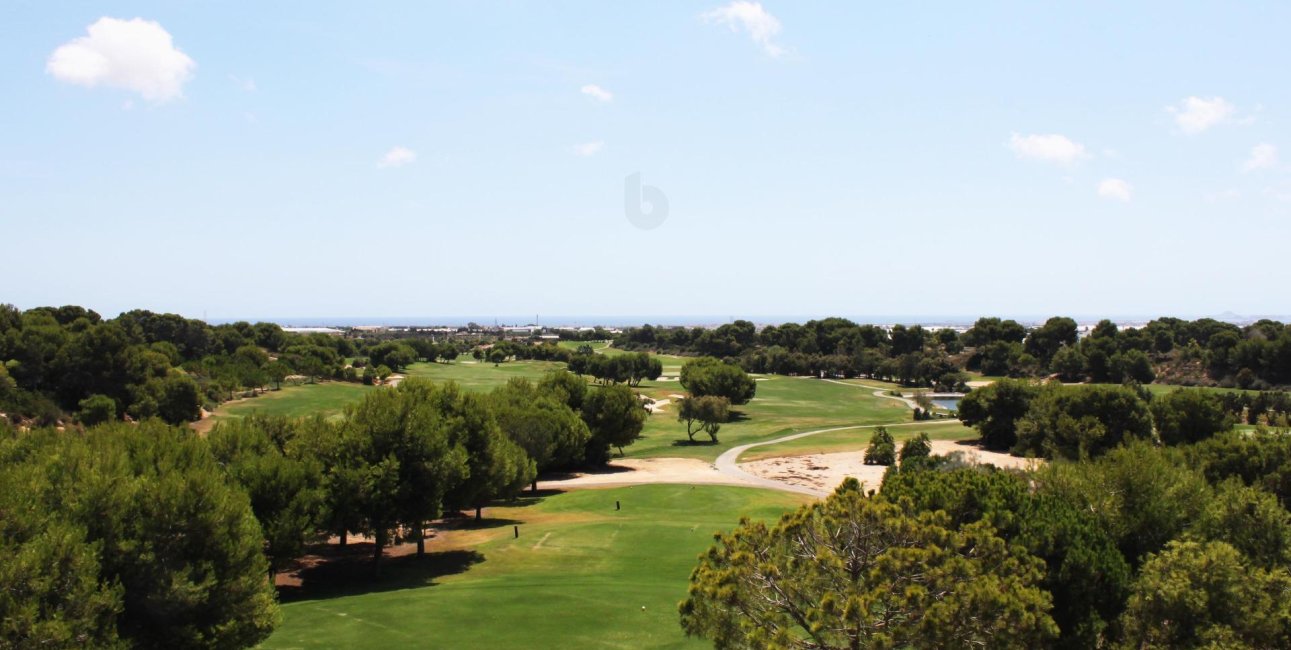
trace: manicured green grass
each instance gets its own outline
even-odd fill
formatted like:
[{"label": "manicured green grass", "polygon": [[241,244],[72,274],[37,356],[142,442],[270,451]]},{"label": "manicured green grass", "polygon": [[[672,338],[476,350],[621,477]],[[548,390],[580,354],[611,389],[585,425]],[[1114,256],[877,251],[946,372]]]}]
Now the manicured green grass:
[{"label": "manicured green grass", "polygon": [[[830,453],[865,450],[873,433],[873,427],[861,428],[827,432],[781,443],[753,448],[741,455],[739,460],[743,462],[775,457]],[[931,440],[970,440],[980,437],[976,430],[965,426],[957,420],[948,419],[895,425],[890,425],[888,429],[898,443],[913,437],[921,432],[927,433]]]},{"label": "manicured green grass", "polygon": [[610,341],[588,341],[562,340],[557,343],[558,347],[575,350],[585,345],[589,346],[595,351],[600,351],[605,349],[610,345]]},{"label": "manicured green grass", "polygon": [[[778,376],[759,376],[756,398],[748,404],[736,407],[737,419],[721,427],[718,444],[689,444],[683,423],[677,422],[675,403],[648,418],[641,440],[626,448],[627,457],[690,457],[712,460],[728,447],[808,430],[836,426],[909,422],[910,410],[897,401],[874,396],[873,391],[894,388],[893,384],[864,381],[839,382]],[[340,415],[347,404],[358,401],[369,388],[354,383],[327,382],[278,390],[259,398],[230,404],[217,410],[215,420],[258,412],[297,417],[320,413],[326,416]],[[416,363],[403,374],[438,381],[454,381],[470,391],[488,391],[504,384],[515,376],[536,381],[549,371],[565,367],[559,362],[516,361],[499,364],[479,363],[465,355],[452,364]],[[637,389],[658,401],[685,393],[677,380],[645,382]],[[676,378],[686,358],[661,354],[665,377]]]},{"label": "manicured green grass", "polygon": [[566,364],[559,362],[531,361],[513,361],[495,365],[487,362],[477,362],[468,356],[464,355],[452,364],[434,363],[415,363],[404,371],[405,376],[426,378],[435,381],[454,381],[467,390],[484,392],[506,384],[512,377],[523,377],[535,382],[551,370],[564,368]]},{"label": "manicured green grass", "polygon": [[350,382],[329,381],[319,383],[285,387],[280,390],[266,392],[257,397],[240,400],[222,405],[210,419],[216,422],[222,419],[247,416],[256,413],[275,416],[300,417],[319,415],[334,417],[341,415],[346,405],[358,401],[372,387]]},{"label": "manicured green grass", "polygon": [[1251,395],[1257,395],[1260,391],[1237,389],[1239,388],[1201,387],[1192,387],[1176,385],[1162,384],[1146,384],[1145,386],[1149,391],[1155,395],[1161,395],[1173,392],[1179,390],[1198,390],[1216,395],[1226,393],[1243,393]]},{"label": "manicured green grass", "polygon": [[[754,401],[735,409],[741,413],[739,420],[722,425],[718,445],[689,445],[684,425],[676,420],[674,405],[665,406],[665,411],[649,416],[642,438],[625,450],[628,457],[691,457],[711,460],[731,446],[811,429],[854,424],[877,424],[909,421],[911,411],[897,401],[875,397],[872,391],[897,387],[883,382],[855,382],[849,385],[806,378],[761,376]],[[562,363],[519,361],[500,364],[472,363],[470,357],[463,357],[453,364],[414,363],[405,374],[440,381],[454,380],[467,389],[485,391],[504,384],[512,377],[524,377],[535,381],[548,371],[563,367]],[[655,399],[677,399],[670,396],[684,394],[679,382],[674,380],[643,382],[637,389]],[[676,378],[686,357],[659,355],[664,367],[664,377]]]},{"label": "manicured green grass", "polygon": [[[496,527],[452,532],[430,543],[431,556],[420,561],[413,557],[387,561],[384,582],[351,584],[349,592],[284,604],[284,621],[263,648],[361,648],[423,647],[446,648],[710,648],[707,642],[686,638],[678,624],[677,603],[685,597],[688,576],[699,554],[711,544],[714,531],[733,529],[742,514],[769,521],[803,502],[802,497],[774,491],[720,486],[644,485],[618,489],[584,490],[523,500],[519,506],[486,509]],[[512,525],[520,526],[520,538],[513,538]]]},{"label": "manicured green grass", "polygon": [[[678,382],[645,382],[639,389],[656,399],[670,399],[674,402],[648,419],[642,438],[626,449],[627,457],[690,457],[712,460],[729,447],[808,430],[836,426],[892,423],[910,421],[910,410],[898,401],[874,396],[872,388],[813,379],[776,376],[759,376],[756,398],[748,404],[735,407],[739,415],[735,421],[722,425],[718,435],[720,444],[688,444],[684,423],[677,422],[674,394],[685,393]],[[707,438],[701,433],[696,440]]]}]

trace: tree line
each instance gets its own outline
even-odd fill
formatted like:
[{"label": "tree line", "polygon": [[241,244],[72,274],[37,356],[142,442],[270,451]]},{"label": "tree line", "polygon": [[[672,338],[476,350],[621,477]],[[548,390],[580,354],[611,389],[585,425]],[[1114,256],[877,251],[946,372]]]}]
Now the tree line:
[{"label": "tree line", "polygon": [[[966,461],[962,454],[928,457],[923,441],[907,441],[896,464],[891,436],[877,431],[871,449],[890,463],[879,490],[867,493],[851,478],[826,499],[803,507],[772,524],[745,520],[734,531],[719,534],[692,573],[687,597],[679,606],[681,626],[688,634],[711,639],[717,647],[1178,648],[1273,648],[1291,646],[1291,515],[1286,508],[1291,486],[1291,436],[1285,433],[1224,433],[1170,446],[1134,437],[1092,458],[1058,460],[1029,471],[999,469]],[[1178,399],[1195,400],[1195,391]]]},{"label": "tree line", "polygon": [[1059,375],[1066,381],[1089,381],[1094,383],[1151,382],[1157,378],[1176,384],[1232,386],[1261,390],[1291,384],[1291,325],[1265,319],[1243,327],[1210,319],[1158,318],[1139,328],[1119,328],[1109,320],[1101,321],[1082,339],[1075,319],[1056,316],[1030,329],[1014,320],[983,317],[961,334],[952,329],[897,325],[887,328],[835,317],[759,328],[749,321],[738,320],[715,328],[647,326],[628,328],[615,337],[614,346],[627,350],[649,350],[738,360],[749,372],[801,375],[863,376],[943,389],[962,388],[966,370],[993,376],[1028,377]]},{"label": "tree line", "polygon": [[581,346],[576,352],[568,358],[568,369],[580,375],[589,375],[603,383],[625,383],[633,387],[638,386],[642,380],[657,380],[662,374],[662,361],[645,352],[625,353],[614,355],[597,354],[588,346]]},{"label": "tree line", "polygon": [[[80,306],[42,307],[21,311],[11,305],[0,305],[0,411],[19,421],[48,425],[73,420],[89,425],[128,417],[136,421],[156,416],[171,424],[197,420],[203,407],[212,411],[218,403],[271,386],[278,388],[291,376],[310,382],[326,379],[374,384],[418,361],[450,363],[472,348],[466,343],[415,336],[400,338],[288,333],[276,324],[237,322],[218,326],[176,315],[134,309],[110,320]],[[507,358],[568,360],[571,352],[553,345],[503,340],[492,346]]]},{"label": "tree line", "polygon": [[592,386],[567,371],[553,371],[536,383],[518,378],[487,394],[468,393],[456,385],[409,378],[392,389],[369,392],[338,421],[257,416],[220,422],[205,438],[153,418],[138,424],[108,422],[88,427],[18,429],[0,421],[0,585],[0,644],[21,647],[247,647],[265,639],[280,618],[271,579],[317,540],[359,534],[374,540],[374,571],[387,545],[408,542],[423,555],[428,524],[448,513],[473,510],[478,519],[488,504],[515,497],[543,471],[605,464],[613,449],[629,445],[639,436],[646,415],[635,393],[625,385]]}]

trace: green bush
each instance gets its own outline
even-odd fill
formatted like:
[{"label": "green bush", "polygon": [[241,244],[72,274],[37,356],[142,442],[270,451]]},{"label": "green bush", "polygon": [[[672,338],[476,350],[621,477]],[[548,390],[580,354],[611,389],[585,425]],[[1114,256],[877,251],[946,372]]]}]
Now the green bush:
[{"label": "green bush", "polygon": [[871,438],[869,445],[864,455],[864,463],[868,465],[892,465],[896,459],[896,452],[895,441],[886,428],[879,426],[875,431]]}]

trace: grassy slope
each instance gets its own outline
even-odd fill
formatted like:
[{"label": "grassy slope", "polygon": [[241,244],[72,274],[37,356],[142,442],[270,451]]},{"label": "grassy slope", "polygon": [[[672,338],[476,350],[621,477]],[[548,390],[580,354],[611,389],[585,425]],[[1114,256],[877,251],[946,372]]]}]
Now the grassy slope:
[{"label": "grassy slope", "polygon": [[[664,411],[649,417],[642,438],[626,449],[628,457],[690,457],[712,460],[724,450],[735,445],[770,439],[780,435],[833,426],[908,422],[910,411],[897,401],[875,397],[872,391],[893,385],[874,382],[854,386],[805,378],[765,376],[758,383],[757,395],[751,403],[736,408],[743,417],[722,427],[718,444],[688,445],[684,425],[675,419],[675,406],[666,406]],[[336,381],[279,390],[254,399],[228,404],[217,411],[216,418],[237,417],[256,412],[294,416],[315,414],[338,415],[347,403],[356,402],[369,387]],[[526,361],[498,364],[476,363],[467,356],[452,364],[416,363],[404,374],[439,381],[455,381],[468,390],[487,391],[506,383],[512,376],[537,380],[550,370],[563,367],[562,363]],[[661,354],[666,380],[643,383],[638,390],[656,399],[674,399],[670,395],[684,393],[676,379],[685,358]]]},{"label": "grassy slope", "polygon": [[[433,570],[417,569],[415,557],[387,565],[386,574],[393,585],[366,585],[370,592],[286,603],[283,623],[264,648],[378,648],[401,647],[472,648],[660,648],[705,647],[709,644],[685,638],[677,623],[676,603],[685,596],[687,580],[697,555],[710,544],[713,531],[732,529],[742,514],[769,520],[802,502],[801,497],[767,490],[708,486],[645,485],[611,490],[586,490],[523,501],[521,507],[488,509],[489,516],[503,520],[499,527],[450,533],[432,543],[430,551],[456,550],[423,563],[422,567],[460,563],[465,556],[478,562],[458,573],[435,576]],[[512,539],[512,523],[520,524],[521,538]],[[623,510],[615,512],[615,500],[623,503]]]},{"label": "grassy slope", "polygon": [[[868,445],[874,427],[829,432],[785,442],[751,449],[739,457],[742,462],[774,457],[864,450]],[[977,431],[954,420],[936,420],[927,422],[904,424],[888,427],[896,442],[900,443],[922,432],[927,433],[931,440],[970,440],[980,437]]]},{"label": "grassy slope", "polygon": [[[650,416],[642,438],[626,450],[629,457],[685,456],[711,460],[731,446],[765,440],[791,433],[835,426],[904,422],[910,420],[910,411],[898,401],[874,397],[872,388],[845,385],[806,378],[767,376],[757,383],[757,396],[748,404],[735,408],[744,417],[721,426],[718,445],[687,445],[684,424],[676,421],[674,405],[667,406],[665,411]],[[676,381],[644,382],[640,389],[646,394],[661,400],[684,392]]]},{"label": "grassy slope", "polygon": [[321,414],[327,417],[339,416],[347,404],[358,401],[371,387],[355,383],[330,381],[320,383],[285,387],[281,390],[267,392],[257,397],[227,403],[218,408],[211,419],[215,422],[232,417],[242,417],[256,413],[279,416],[302,417]]},{"label": "grassy slope", "polygon": [[1199,390],[1210,394],[1235,393],[1245,393],[1253,396],[1259,393],[1258,391],[1235,388],[1205,387],[1193,387],[1165,384],[1146,384],[1145,386],[1149,391],[1155,395],[1161,395],[1179,390]]},{"label": "grassy slope", "polygon": [[489,363],[478,363],[465,354],[452,364],[416,362],[403,373],[411,377],[421,377],[436,381],[455,381],[465,389],[473,391],[488,391],[505,384],[513,377],[523,377],[535,382],[550,370],[563,368],[565,364],[558,362],[529,361],[509,362],[496,365]]}]

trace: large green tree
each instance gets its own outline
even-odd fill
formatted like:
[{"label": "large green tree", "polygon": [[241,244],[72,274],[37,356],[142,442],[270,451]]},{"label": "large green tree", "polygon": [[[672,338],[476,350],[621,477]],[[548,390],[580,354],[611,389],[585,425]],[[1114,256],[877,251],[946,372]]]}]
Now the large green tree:
[{"label": "large green tree", "polygon": [[1199,390],[1185,390],[1172,392],[1154,399],[1150,408],[1158,435],[1163,443],[1168,445],[1189,444],[1199,442],[1231,427],[1232,423],[1219,398]]},{"label": "large green tree", "polygon": [[956,414],[965,425],[975,427],[980,433],[983,446],[996,450],[1010,450],[1017,442],[1016,423],[1027,414],[1032,400],[1039,394],[1040,387],[1030,381],[1003,379],[981,388],[975,389],[962,399]]},{"label": "large green tree", "polygon": [[1042,366],[1047,367],[1054,356],[1063,346],[1074,346],[1077,342],[1077,323],[1069,317],[1054,317],[1049,319],[1041,326],[1031,331],[1024,342],[1026,352],[1037,358]]},{"label": "large green tree", "polygon": [[695,434],[701,432],[707,433],[713,443],[717,443],[717,434],[722,423],[727,422],[730,416],[730,402],[726,397],[708,395],[697,397],[683,397],[678,404],[678,421],[685,423],[689,439],[693,443]]},{"label": "large green tree", "polygon": [[[456,482],[445,496],[445,505],[454,508],[474,508],[477,520],[482,518],[482,508],[493,500],[513,497],[534,479],[537,470],[534,461],[503,431],[489,407],[488,397],[482,395],[465,393],[455,384],[450,383],[439,388],[434,400],[449,426],[449,442],[464,451],[467,470],[462,480]],[[414,382],[413,386],[421,386],[421,382]]]},{"label": "large green tree", "polygon": [[436,385],[412,377],[393,389],[368,392],[364,399],[349,410],[339,443],[346,462],[338,466],[341,484],[356,490],[351,508],[360,516],[361,530],[374,537],[374,562],[378,562],[385,547],[401,528],[410,530],[420,552],[424,552],[423,531],[427,522],[439,516],[448,494],[460,488],[472,469],[467,464],[468,452],[462,443],[462,427],[469,426],[459,414],[462,393],[454,384]]},{"label": "large green tree", "polygon": [[1047,565],[1041,586],[1054,597],[1053,617],[1062,632],[1053,645],[1062,648],[1087,648],[1105,645],[1105,631],[1123,609],[1131,576],[1130,568],[1099,520],[1078,505],[1049,494],[1034,494],[1025,475],[984,466],[954,467],[946,457],[933,457],[923,462],[902,463],[899,471],[889,470],[883,481],[881,494],[887,499],[910,504],[916,512],[944,512],[955,527],[978,522],[988,522],[1004,540],[1021,545]]},{"label": "large green tree", "polygon": [[1056,462],[1040,467],[1033,475],[1034,486],[1040,494],[1051,494],[1096,517],[1101,527],[1113,537],[1126,560],[1136,567],[1146,554],[1157,552],[1169,541],[1179,537],[1199,518],[1209,502],[1211,489],[1201,474],[1193,469],[1181,466],[1154,445],[1140,441],[1122,446],[1090,462]]},{"label": "large green tree", "polygon": [[1100,455],[1126,441],[1152,439],[1152,423],[1147,404],[1130,387],[1097,385],[1085,386],[1064,386],[1051,384],[1045,386],[1031,402],[1025,416],[1017,421],[1018,441],[1014,450],[1025,454],[1050,458],[1076,459]]},{"label": "large green tree", "polygon": [[70,649],[88,647],[124,647],[117,633],[116,620],[123,608],[122,589],[103,576],[99,556],[102,544],[88,541],[85,527],[67,518],[63,511],[32,507],[31,498],[37,494],[48,494],[51,489],[44,468],[32,462],[18,464],[9,460],[0,465],[0,565],[0,630],[0,647]]},{"label": "large green tree", "polygon": [[738,365],[727,363],[711,357],[702,357],[687,362],[681,369],[680,384],[694,396],[718,396],[727,398],[732,405],[740,405],[748,403],[756,394],[756,381],[752,378]]},{"label": "large green tree", "polygon": [[981,523],[954,530],[942,513],[906,514],[899,505],[863,495],[858,483],[851,478],[826,500],[805,506],[773,526],[745,519],[731,534],[719,534],[691,576],[688,598],[680,604],[681,624],[688,634],[708,638],[721,648],[889,648],[912,647],[965,648],[1032,648],[1056,636],[1048,595],[1036,585],[1043,572],[1039,561],[994,535],[990,527]]},{"label": "large green tree", "polygon": [[1174,541],[1158,554],[1149,557],[1136,581],[1122,623],[1125,648],[1177,649],[1198,648],[1285,648],[1291,646],[1291,579],[1284,568],[1268,570],[1253,566],[1234,547],[1222,542]]},{"label": "large green tree", "polygon": [[207,437],[212,453],[231,478],[246,491],[265,538],[265,553],[269,560],[271,576],[303,553],[305,546],[319,527],[324,497],[320,464],[310,456],[301,454],[294,437],[295,423],[281,417],[254,415],[246,418],[229,420],[218,424]]},{"label": "large green tree", "polygon": [[[524,451],[535,464],[538,472],[576,466],[583,461],[586,445],[592,434],[586,424],[566,402],[568,394],[553,387],[536,386],[524,378],[512,378],[506,386],[495,389],[491,396],[491,407],[503,432]],[[536,474],[531,486],[537,491]]]},{"label": "large green tree", "polygon": [[588,392],[582,403],[581,415],[593,435],[586,446],[585,459],[590,464],[605,464],[610,459],[609,451],[612,446],[618,448],[622,456],[622,448],[633,443],[639,436],[646,418],[646,412],[638,397],[629,387],[622,385],[608,385]]},{"label": "large green tree", "polygon": [[[17,492],[23,507],[50,514],[48,531],[58,538],[43,540],[43,550],[20,543],[19,556],[30,551],[61,562],[43,566],[46,579],[62,573],[67,582],[54,588],[91,598],[84,606],[89,617],[77,625],[92,638],[104,638],[98,618],[117,608],[110,593],[120,588],[119,612],[115,617],[116,635],[131,646],[145,648],[232,648],[252,646],[266,638],[279,618],[272,588],[265,578],[269,567],[263,552],[261,531],[245,493],[228,481],[203,440],[186,431],[152,422],[137,426],[120,424],[99,426],[80,437],[46,429],[25,435],[0,454],[0,473],[35,469],[44,479]],[[110,586],[93,588],[87,575],[92,557],[97,557],[97,584]],[[40,616],[60,616],[56,600]],[[84,542],[89,554],[75,548]]]}]

